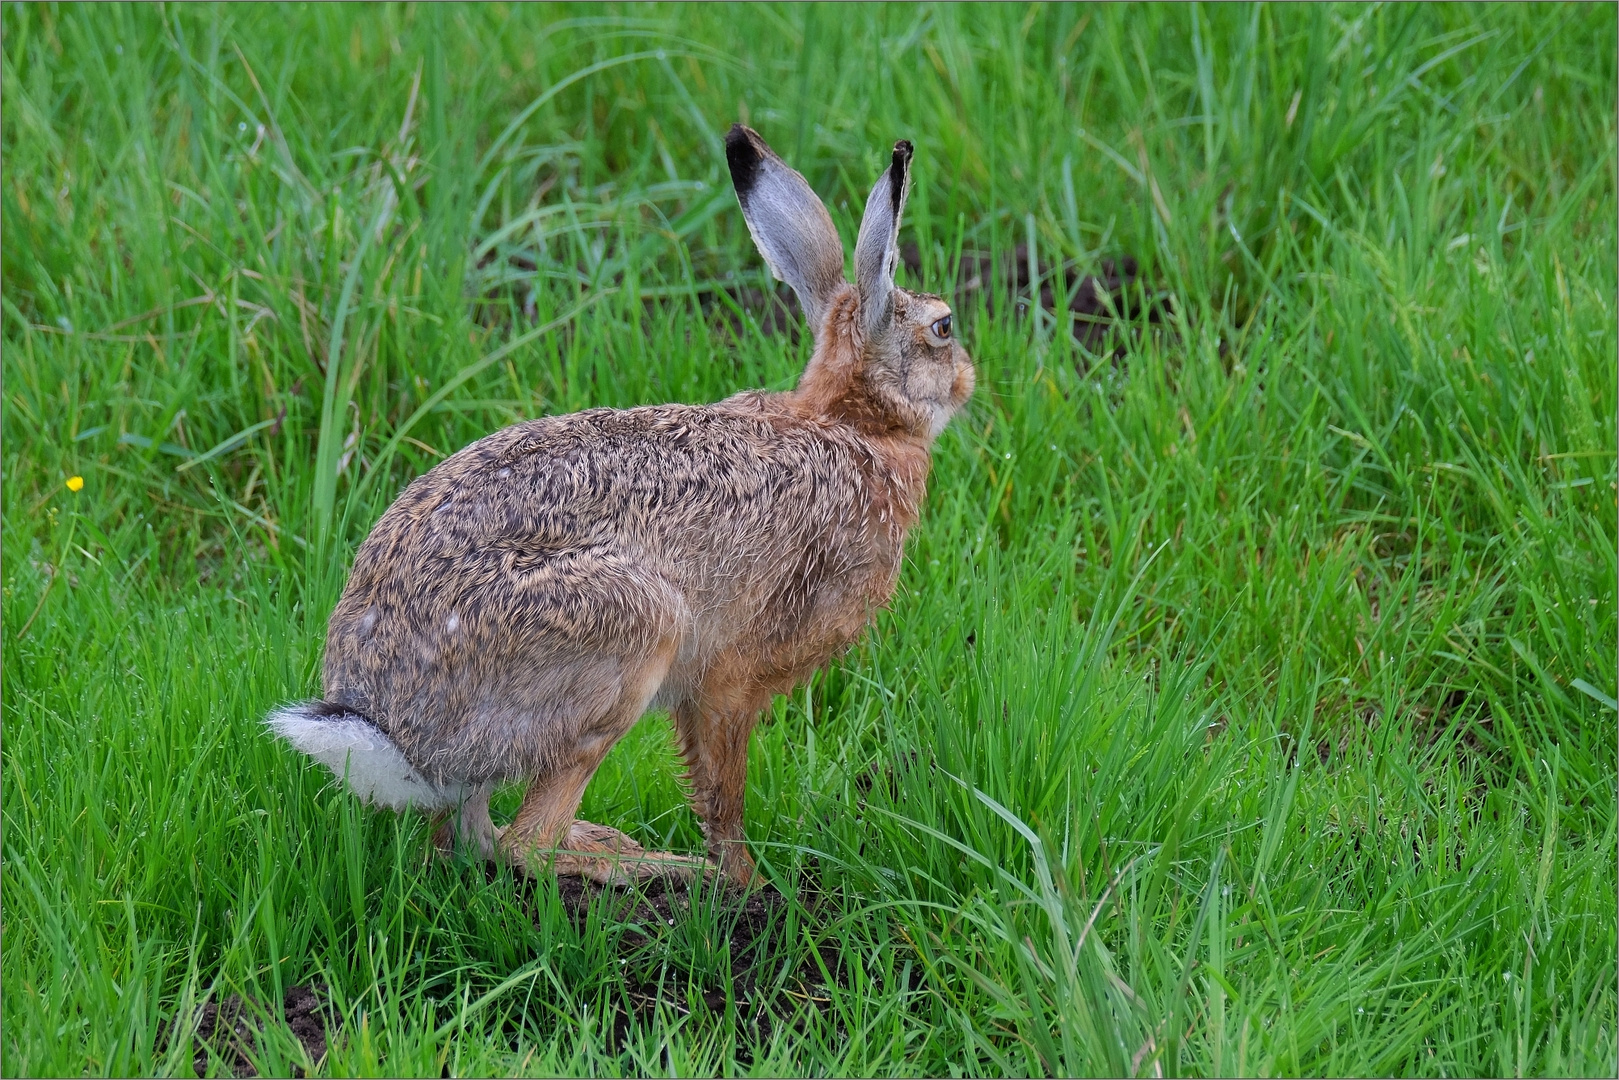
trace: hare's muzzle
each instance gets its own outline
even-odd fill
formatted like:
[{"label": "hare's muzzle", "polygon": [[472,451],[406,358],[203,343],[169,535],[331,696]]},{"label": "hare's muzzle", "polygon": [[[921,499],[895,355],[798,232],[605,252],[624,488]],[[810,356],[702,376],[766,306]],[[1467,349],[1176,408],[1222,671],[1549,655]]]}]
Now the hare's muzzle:
[{"label": "hare's muzzle", "polygon": [[964,355],[957,358],[955,376],[951,388],[951,406],[957,410],[966,404],[974,392],[976,381],[975,369],[970,361]]}]

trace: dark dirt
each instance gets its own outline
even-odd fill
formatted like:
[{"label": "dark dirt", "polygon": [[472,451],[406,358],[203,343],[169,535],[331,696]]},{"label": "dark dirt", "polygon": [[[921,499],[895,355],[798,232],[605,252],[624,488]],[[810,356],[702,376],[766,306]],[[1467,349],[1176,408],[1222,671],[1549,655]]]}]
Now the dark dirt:
[{"label": "dark dirt", "polygon": [[[212,1061],[221,1062],[232,1076],[255,1077],[259,1075],[252,1059],[262,1033],[262,1016],[271,1011],[233,994],[221,1001],[209,1001],[200,1008],[195,1038],[196,1048],[192,1066],[197,1076],[205,1075]],[[298,985],[286,991],[280,1012],[281,1018],[307,1052],[311,1061],[318,1063],[327,1051],[329,1026],[336,1027],[327,1005],[323,986]],[[303,1069],[295,1067],[293,1076],[304,1076]]]},{"label": "dark dirt", "polygon": [[[717,923],[728,944],[729,975],[706,983],[666,962],[658,946],[677,926],[694,917],[692,888],[678,882],[653,880],[632,889],[605,888],[578,878],[557,878],[558,893],[574,924],[583,930],[591,907],[605,896],[612,921],[633,927],[621,937],[620,952],[624,964],[625,996],[613,1026],[614,1043],[622,1042],[635,1022],[649,1020],[660,1006],[679,1016],[701,1008],[720,1016],[732,1010],[740,1028],[763,1040],[777,1023],[795,1023],[806,1009],[823,1010],[831,1001],[822,968],[841,987],[844,974],[835,946],[823,945],[819,950],[819,963],[808,957],[783,978],[782,963],[801,946],[785,939],[782,924],[788,902],[770,885],[748,892],[731,889],[718,902]],[[812,888],[798,891],[812,911],[817,895]],[[714,905],[712,896],[696,902]]]},{"label": "dark dirt", "polygon": [[[570,922],[583,934],[594,905],[599,918],[624,929],[617,943],[623,982],[610,1024],[609,1047],[623,1047],[635,1026],[651,1021],[659,1010],[682,1017],[696,1013],[733,1018],[740,1036],[737,1053],[743,1065],[750,1059],[749,1047],[767,1042],[778,1025],[799,1029],[812,1013],[827,1013],[834,990],[847,988],[847,976],[836,943],[821,943],[810,952],[801,937],[787,935],[785,924],[789,901],[769,885],[747,892],[731,888],[718,897],[675,881],[653,880],[632,888],[604,887],[572,876],[553,879]],[[259,1076],[253,1057],[260,1055],[266,1018],[275,1021],[275,1011],[237,993],[220,1000],[206,1002],[197,1012],[192,1068],[199,1077],[213,1071],[241,1077]],[[287,990],[278,1014],[314,1062],[320,1062],[340,1027],[323,985],[298,985]],[[694,919],[713,926],[724,939],[718,971],[711,960],[700,973],[669,954]],[[809,865],[794,889],[799,898],[800,926],[814,927],[816,909],[822,904],[817,867]],[[168,1032],[159,1030],[158,1046],[167,1044]]]}]

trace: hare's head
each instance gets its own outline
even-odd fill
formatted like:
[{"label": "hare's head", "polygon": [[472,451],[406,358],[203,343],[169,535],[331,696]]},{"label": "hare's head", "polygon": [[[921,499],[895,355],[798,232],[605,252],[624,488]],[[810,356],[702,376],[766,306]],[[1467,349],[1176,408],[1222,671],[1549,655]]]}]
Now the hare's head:
[{"label": "hare's head", "polygon": [[909,186],[912,145],[905,140],[895,144],[891,163],[868,197],[856,244],[854,285],[845,280],[843,246],[826,210],[802,176],[785,164],[755,132],[737,123],[725,138],[729,167],[749,230],[775,277],[788,283],[798,296],[815,339],[815,352],[798,391],[822,411],[932,439],[971,395],[976,380],[971,360],[955,338],[951,308],[941,297],[898,288],[893,281],[898,259],[897,235]]}]

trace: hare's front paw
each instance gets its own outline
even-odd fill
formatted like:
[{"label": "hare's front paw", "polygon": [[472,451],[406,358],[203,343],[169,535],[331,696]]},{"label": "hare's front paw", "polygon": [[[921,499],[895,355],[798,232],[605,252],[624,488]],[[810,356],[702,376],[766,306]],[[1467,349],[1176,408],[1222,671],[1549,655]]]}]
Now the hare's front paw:
[{"label": "hare's front paw", "polygon": [[750,889],[763,882],[758,876],[755,863],[742,840],[718,843],[714,860],[725,879],[730,883],[744,889]]}]

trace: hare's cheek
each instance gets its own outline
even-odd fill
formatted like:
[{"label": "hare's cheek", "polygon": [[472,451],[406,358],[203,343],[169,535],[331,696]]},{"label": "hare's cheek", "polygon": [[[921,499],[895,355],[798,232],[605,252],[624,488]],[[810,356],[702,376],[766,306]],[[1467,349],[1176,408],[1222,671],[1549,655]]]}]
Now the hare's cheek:
[{"label": "hare's cheek", "polygon": [[913,365],[907,373],[906,384],[907,395],[912,401],[929,403],[950,401],[954,373],[949,364],[930,360]]}]

